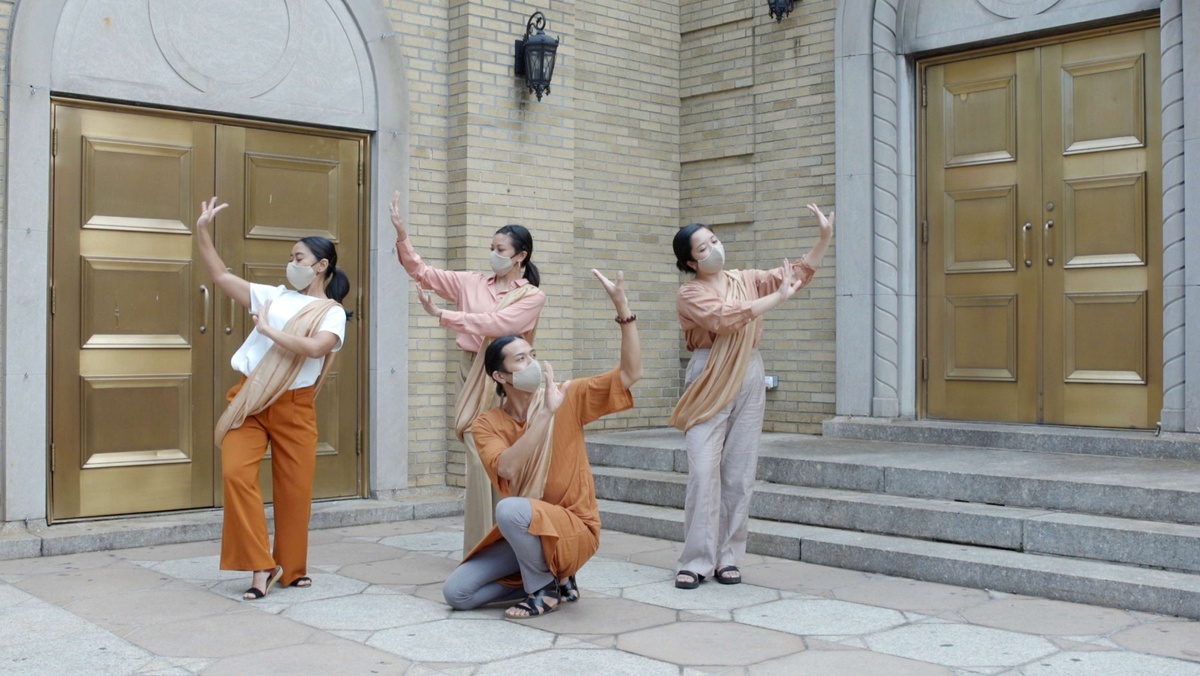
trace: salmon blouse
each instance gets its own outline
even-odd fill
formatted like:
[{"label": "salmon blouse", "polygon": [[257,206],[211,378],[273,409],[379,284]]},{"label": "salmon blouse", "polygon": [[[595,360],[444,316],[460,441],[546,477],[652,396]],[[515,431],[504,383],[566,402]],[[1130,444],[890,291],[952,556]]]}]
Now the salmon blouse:
[{"label": "salmon blouse", "polygon": [[518,279],[510,289],[500,290],[496,288],[496,276],[472,271],[465,272],[441,270],[425,264],[413,248],[409,237],[396,242],[398,259],[408,274],[424,288],[432,290],[440,297],[455,304],[457,310],[445,310],[440,319],[440,325],[457,331],[456,344],[463,350],[474,353],[480,349],[485,338],[509,335],[524,335],[535,327],[546,300],[545,294],[539,291],[520,300],[499,311],[495,309],[507,292],[529,283],[526,279]]},{"label": "salmon blouse", "polygon": [[[533,513],[529,533],[540,537],[544,555],[550,571],[558,578],[575,574],[598,550],[601,523],[593,478],[586,451],[583,426],[603,416],[630,409],[633,405],[632,393],[622,384],[619,368],[598,376],[570,381],[563,403],[555,414],[551,462],[542,500],[531,500]],[[484,413],[473,422],[472,431],[480,458],[493,484],[503,497],[511,497],[509,482],[498,475],[499,457],[523,435],[526,423],[518,422],[499,406]],[[504,538],[494,525],[489,532],[463,560],[468,560],[486,547]]]},{"label": "salmon blouse", "polygon": [[[685,337],[687,350],[711,348],[717,336],[736,332],[755,319],[751,309],[752,302],[778,290],[783,280],[783,266],[769,270],[740,270],[753,296],[746,301],[738,302],[726,300],[711,286],[696,279],[685,282],[679,289],[677,296],[677,311]],[[794,275],[803,280],[805,287],[817,272],[803,258],[791,264]],[[753,347],[758,348],[763,332],[763,323],[759,321],[753,341]]]}]

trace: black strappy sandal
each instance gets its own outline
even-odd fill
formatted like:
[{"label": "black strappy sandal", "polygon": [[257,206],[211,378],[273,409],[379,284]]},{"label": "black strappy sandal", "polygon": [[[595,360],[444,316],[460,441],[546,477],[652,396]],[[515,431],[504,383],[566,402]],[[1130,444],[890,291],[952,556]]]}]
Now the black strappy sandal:
[{"label": "black strappy sandal", "polygon": [[567,582],[560,584],[560,597],[563,602],[572,603],[580,600],[581,594],[574,575],[569,577]]},{"label": "black strappy sandal", "polygon": [[715,571],[714,575],[718,583],[726,585],[740,584],[742,581],[741,573],[737,566],[731,565],[719,566]]},{"label": "black strappy sandal", "polygon": [[[509,608],[518,608],[526,611],[527,615],[511,615],[506,611],[504,616],[508,619],[522,620],[545,615],[558,609],[562,602],[557,580],[553,580],[544,587],[529,595],[522,601]],[[559,602],[551,606],[545,602],[551,597]]]},{"label": "black strappy sandal", "polygon": [[296,588],[308,588],[312,586],[312,579],[307,576],[303,576],[294,580],[286,586]]},{"label": "black strappy sandal", "polygon": [[[682,589],[695,589],[704,581],[705,576],[686,570],[681,570],[676,575],[675,587]],[[680,580],[679,577],[688,577],[688,580]]]},{"label": "black strappy sandal", "polygon": [[268,578],[265,589],[260,589],[256,587],[252,586],[246,590],[243,594],[242,600],[247,601],[259,600],[263,598],[267,595],[274,584],[282,577],[283,571],[282,567],[277,567]]}]

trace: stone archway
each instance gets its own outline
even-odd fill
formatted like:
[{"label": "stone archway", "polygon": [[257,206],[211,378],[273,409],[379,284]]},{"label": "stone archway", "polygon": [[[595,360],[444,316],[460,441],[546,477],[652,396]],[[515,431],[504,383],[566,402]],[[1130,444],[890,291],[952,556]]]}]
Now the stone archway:
[{"label": "stone archway", "polygon": [[[241,57],[262,67],[232,73],[221,56],[198,48],[182,31],[198,18],[179,14],[216,13],[236,0],[223,0],[198,6],[152,1],[133,11],[110,0],[24,0],[18,3],[12,20],[7,125],[7,183],[4,303],[6,334],[3,391],[3,520],[44,520],[47,506],[47,422],[50,211],[51,95],[60,93],[235,115],[366,129],[372,133],[371,194],[383,194],[376,186],[405,186],[408,172],[408,101],[405,60],[385,9],[373,0],[278,0],[250,18],[268,28],[269,40],[248,24],[226,38],[241,38]],[[403,416],[375,416],[374,411],[407,409],[406,350],[395,350],[395,335],[408,340],[404,297],[372,292],[370,317],[371,489],[380,494],[407,488],[406,442],[408,426]],[[402,286],[399,266],[380,264],[379,219],[387,216],[372,205],[371,234],[372,290]],[[314,97],[305,84],[311,72],[337,78],[338,86]],[[388,350],[376,349],[380,334],[390,337]]]},{"label": "stone archway", "polygon": [[1195,232],[1190,250],[1200,249],[1200,190],[1185,191],[1188,180],[1200,186],[1200,158],[1185,155],[1185,148],[1200,127],[1200,92],[1184,87],[1184,72],[1200,68],[1200,10],[1184,8],[1181,0],[1123,0],[1096,6],[1080,0],[843,0],[838,8],[835,42],[837,197],[839,224],[838,269],[867,271],[861,276],[840,275],[837,281],[837,414],[843,416],[915,418],[917,407],[916,278],[914,63],[912,55],[1133,16],[1155,10],[1160,12],[1163,85],[1164,395],[1163,428],[1172,431],[1200,431],[1200,399],[1186,382],[1200,383],[1200,294],[1186,292],[1200,276],[1193,272],[1189,285],[1184,264],[1188,232]]}]

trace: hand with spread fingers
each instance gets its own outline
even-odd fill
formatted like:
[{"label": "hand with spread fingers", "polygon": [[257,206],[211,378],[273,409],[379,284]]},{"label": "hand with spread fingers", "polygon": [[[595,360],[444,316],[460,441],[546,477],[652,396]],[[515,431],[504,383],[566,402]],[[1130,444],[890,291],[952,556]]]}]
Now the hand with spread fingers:
[{"label": "hand with spread fingers", "polygon": [[434,317],[440,318],[444,310],[437,306],[433,299],[433,294],[429,291],[423,289],[418,286],[417,291],[418,298],[422,307],[427,314]]}]

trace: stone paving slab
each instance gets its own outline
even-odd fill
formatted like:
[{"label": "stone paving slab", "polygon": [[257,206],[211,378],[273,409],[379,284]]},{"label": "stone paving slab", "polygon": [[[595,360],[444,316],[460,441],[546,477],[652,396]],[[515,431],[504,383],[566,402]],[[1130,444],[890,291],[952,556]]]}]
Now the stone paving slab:
[{"label": "stone paving slab", "polygon": [[441,581],[457,560],[461,537],[460,518],[437,519],[332,528],[310,546],[312,589],[275,589],[259,603],[239,600],[249,575],[217,570],[217,541],[0,561],[0,674],[213,674],[292,673],[486,675],[511,673],[697,675],[823,674],[940,676],[1098,674],[1200,675],[1200,623],[1169,617],[921,582],[758,555],[746,556],[743,585],[704,584],[692,591],[675,589],[671,572],[678,543],[609,531],[602,533],[600,552],[578,573],[582,599],[544,617],[521,621],[503,619],[503,606],[453,612],[441,601]]}]

